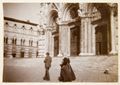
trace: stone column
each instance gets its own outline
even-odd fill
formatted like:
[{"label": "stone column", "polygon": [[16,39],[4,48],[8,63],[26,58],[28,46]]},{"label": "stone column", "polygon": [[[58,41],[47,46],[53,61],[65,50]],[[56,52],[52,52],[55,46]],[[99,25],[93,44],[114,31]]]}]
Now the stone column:
[{"label": "stone column", "polygon": [[60,57],[63,56],[62,51],[62,46],[61,48],[62,44],[61,46],[62,42],[62,26],[59,25],[59,52],[58,56]]},{"label": "stone column", "polygon": [[78,55],[82,55],[83,52],[84,54],[84,29],[83,29],[85,25],[84,26],[84,21],[85,20],[81,19],[81,22],[80,33],[81,31],[80,35],[81,33],[80,38],[80,54]]},{"label": "stone column", "polygon": [[92,33],[92,38],[91,42],[92,40],[91,46],[93,55],[96,55],[96,45],[95,32],[95,27],[97,27],[92,25],[92,31],[91,29]]},{"label": "stone column", "polygon": [[58,56],[61,57],[63,56],[62,49],[62,23],[61,25],[62,21],[63,20],[61,20],[63,16],[61,15],[63,15],[62,12],[63,8],[63,4],[61,2],[59,10],[58,15],[57,23],[59,24],[59,52]]},{"label": "stone column", "polygon": [[67,25],[63,27],[63,32],[64,30],[63,34],[64,33],[63,37],[64,39],[63,38],[64,42],[64,48],[63,46],[64,51],[62,52],[64,52],[64,56],[67,56],[65,57],[70,56],[70,27]]},{"label": "stone column", "polygon": [[[93,48],[94,46],[92,45],[96,45],[92,43],[93,41],[92,42],[93,38],[93,31],[92,33],[93,29],[91,23],[91,18],[88,16],[83,16],[85,17],[81,17],[81,25],[80,30],[81,28],[80,42],[80,54],[78,55],[94,55]],[[92,46],[93,46],[93,47],[92,48]]]},{"label": "stone column", "polygon": [[61,31],[60,36],[60,47],[61,45],[60,49],[62,56],[67,56],[65,57],[70,56],[70,30],[69,26],[65,25],[62,25],[61,29],[60,27],[60,33]]},{"label": "stone column", "polygon": [[54,56],[54,35],[52,35],[52,39],[51,48],[51,56]]},{"label": "stone column", "polygon": [[88,39],[87,37],[88,43],[88,55],[95,55],[95,50],[94,52],[95,48],[95,44],[96,46],[95,41],[95,28],[93,28],[93,24],[92,26],[91,21],[92,23],[91,18],[92,17],[88,18],[87,22],[88,21],[87,27],[88,25],[88,30],[87,28],[88,32],[87,35],[88,33]]},{"label": "stone column", "polygon": [[71,41],[70,38],[71,40],[70,36],[71,38],[70,33],[70,28],[68,26],[67,31],[67,49],[68,47],[67,52],[67,56],[70,56],[70,52],[71,54],[70,49],[71,51],[70,44]]},{"label": "stone column", "polygon": [[115,23],[114,25],[115,20],[113,19],[115,19],[114,14],[114,9],[112,7],[111,9],[110,21],[111,29],[111,50],[110,54],[117,54],[117,52],[115,48]]},{"label": "stone column", "polygon": [[7,48],[8,52],[7,50],[7,56],[8,58],[12,58],[13,57],[12,54],[12,39],[10,38],[8,38],[8,48],[7,46],[8,50]]},{"label": "stone column", "polygon": [[85,26],[83,27],[86,27],[82,29],[84,29],[84,36],[85,36],[84,40],[85,38],[84,43],[85,43],[84,47],[84,51],[85,55],[87,55],[88,45],[87,47],[88,43],[88,38],[87,40],[88,36],[88,32],[87,34],[88,29],[87,25],[88,26],[87,22],[87,18],[84,18],[85,22],[84,20]]},{"label": "stone column", "polygon": [[48,48],[46,52],[49,52],[51,56],[51,50],[52,52],[51,47],[52,35],[51,37],[52,33],[51,35],[51,29],[48,29],[47,34],[47,38],[48,42],[47,40],[48,45],[47,49]]},{"label": "stone column", "polygon": [[52,32],[51,34],[52,30],[53,29],[49,28],[46,30],[46,36],[45,34],[46,40],[45,44],[46,42],[45,51],[44,57],[45,55],[46,57],[46,52],[49,52],[51,57],[52,53],[52,39],[53,41],[52,36]]},{"label": "stone column", "polygon": [[49,43],[50,39],[49,35],[50,35],[49,31],[47,29],[46,36],[46,45],[47,43],[46,48],[46,52],[49,52]]},{"label": "stone column", "polygon": [[53,41],[52,36],[52,30],[50,30],[49,33],[49,52],[51,57],[53,57],[52,52],[53,51],[52,48]]}]

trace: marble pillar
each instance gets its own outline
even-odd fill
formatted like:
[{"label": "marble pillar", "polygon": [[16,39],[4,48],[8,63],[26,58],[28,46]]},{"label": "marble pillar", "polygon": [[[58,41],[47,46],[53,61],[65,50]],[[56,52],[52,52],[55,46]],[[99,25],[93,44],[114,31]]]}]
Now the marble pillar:
[{"label": "marble pillar", "polygon": [[52,41],[51,46],[51,56],[54,56],[54,38],[55,36],[53,34],[51,39],[52,39],[51,43]]},{"label": "marble pillar", "polygon": [[[68,25],[62,25],[60,29],[60,42],[59,42],[60,43],[59,52],[61,52],[61,56],[66,56],[67,57],[67,56],[70,56],[70,29]],[[59,54],[60,54],[60,53]]]},{"label": "marble pillar", "polygon": [[59,25],[59,52],[58,56],[61,57],[63,56],[62,49],[61,45],[62,47],[62,27],[63,26]]},{"label": "marble pillar", "polygon": [[94,49],[95,45],[93,40],[95,35],[94,31],[94,27],[93,29],[91,22],[91,18],[87,17],[82,17],[81,20],[81,24],[80,31],[81,29],[80,42],[80,54],[78,55],[95,55],[94,51],[95,47]]},{"label": "marble pillar", "polygon": [[115,48],[115,42],[116,44],[115,37],[115,23],[114,25],[115,20],[114,13],[114,9],[111,9],[110,21],[111,29],[111,49],[110,54],[117,54],[117,52]]}]

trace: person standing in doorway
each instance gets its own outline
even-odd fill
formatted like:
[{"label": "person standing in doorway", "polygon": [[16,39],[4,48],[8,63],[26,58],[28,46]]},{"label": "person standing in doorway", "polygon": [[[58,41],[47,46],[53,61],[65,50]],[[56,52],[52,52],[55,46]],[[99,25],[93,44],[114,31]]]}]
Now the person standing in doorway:
[{"label": "person standing in doorway", "polygon": [[50,57],[48,52],[47,51],[46,56],[44,62],[45,63],[45,67],[46,71],[45,72],[45,76],[43,78],[44,80],[48,80],[49,82],[50,79],[49,70],[51,66],[52,58]]}]

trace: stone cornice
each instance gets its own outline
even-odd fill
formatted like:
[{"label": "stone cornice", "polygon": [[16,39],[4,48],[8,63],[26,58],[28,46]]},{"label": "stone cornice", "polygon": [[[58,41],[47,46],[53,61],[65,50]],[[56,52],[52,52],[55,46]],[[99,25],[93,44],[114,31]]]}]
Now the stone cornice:
[{"label": "stone cornice", "polygon": [[4,17],[4,20],[7,20],[15,22],[27,24],[35,26],[39,25],[35,23],[34,23],[21,20],[13,18],[8,17]]}]

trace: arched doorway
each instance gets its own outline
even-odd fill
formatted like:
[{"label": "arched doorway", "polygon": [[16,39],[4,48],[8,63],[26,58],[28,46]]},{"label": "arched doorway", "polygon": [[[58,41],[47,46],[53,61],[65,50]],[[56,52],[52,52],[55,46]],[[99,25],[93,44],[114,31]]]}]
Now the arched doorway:
[{"label": "arched doorway", "polygon": [[[63,20],[67,22],[68,22],[68,28],[64,28],[69,30],[65,30],[69,33],[66,33],[66,36],[69,41],[68,42],[66,41],[68,44],[69,47],[70,46],[69,49],[68,49],[70,52],[70,56],[78,56],[80,52],[80,17],[78,15],[79,4],[75,3],[74,4],[72,3],[70,4],[69,2],[67,5],[66,3],[64,7]],[[69,42],[71,44],[69,45]]]},{"label": "arched doorway", "polygon": [[[50,13],[49,17],[50,15],[49,20],[49,25],[51,29],[52,33],[51,32],[52,36],[53,39],[51,41],[53,42],[51,44],[53,43],[53,45],[51,45],[52,47],[50,47],[53,52],[52,51],[53,55],[53,56],[57,56],[59,53],[59,27],[57,21],[58,17],[58,13],[56,9],[52,9],[50,12]],[[49,43],[50,43],[50,42],[49,41]]]},{"label": "arched doorway", "polygon": [[100,15],[98,16],[102,17],[94,21],[94,25],[97,25],[97,27],[95,27],[95,45],[96,49],[95,47],[96,51],[96,55],[108,55],[109,51],[110,53],[111,47],[111,36],[110,38],[111,34],[111,29],[110,31],[111,27],[110,23],[111,25],[110,20],[110,6],[108,4],[104,3],[97,3],[92,5],[99,11]]},{"label": "arched doorway", "polygon": [[107,30],[107,25],[104,25],[96,27],[95,31],[96,29],[96,34],[95,32],[96,36],[96,55],[104,55],[108,54],[108,44],[107,46],[108,40],[107,42],[108,38],[107,40],[108,36],[106,35],[108,35]]}]

